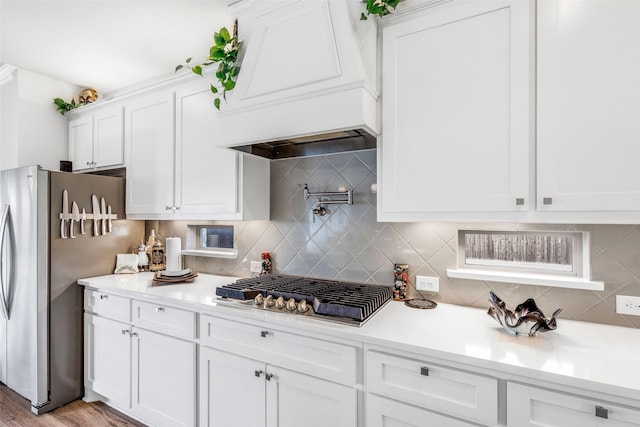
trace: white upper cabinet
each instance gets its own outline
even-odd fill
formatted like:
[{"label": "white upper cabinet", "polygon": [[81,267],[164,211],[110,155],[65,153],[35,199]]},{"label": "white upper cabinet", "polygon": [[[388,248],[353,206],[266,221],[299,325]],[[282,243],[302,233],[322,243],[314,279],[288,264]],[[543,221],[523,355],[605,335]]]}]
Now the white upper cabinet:
[{"label": "white upper cabinet", "polygon": [[106,105],[93,108],[87,111],[76,113],[69,123],[69,152],[74,171],[104,169],[123,166],[124,162],[123,121],[122,105]]},{"label": "white upper cabinet", "polygon": [[379,168],[378,221],[397,221],[489,219],[521,219],[532,204],[530,184],[532,141],[531,128],[532,46],[531,4],[525,1],[507,1],[453,2],[396,21],[382,30],[383,131],[379,146]]},{"label": "white upper cabinet", "polygon": [[129,219],[260,220],[269,219],[269,177],[270,165],[268,160],[240,153],[230,149],[218,148],[215,143],[219,135],[219,112],[214,108],[209,79],[197,78],[186,83],[151,90],[146,94],[128,101],[125,110],[125,142],[127,157],[127,215]]},{"label": "white upper cabinet", "polygon": [[174,204],[174,100],[172,91],[164,90],[127,101],[125,109],[125,143],[127,168],[126,177],[126,212],[128,217],[136,214],[151,215],[159,215],[173,208]]},{"label": "white upper cabinet", "polygon": [[237,188],[239,177],[237,173],[240,155],[237,151],[216,147],[214,142],[217,138],[219,126],[218,115],[213,104],[213,97],[207,82],[196,82],[196,84],[181,88],[176,93],[176,186],[175,205],[181,209],[196,213],[215,213],[232,214],[237,212],[238,196]]},{"label": "white upper cabinet", "polygon": [[551,218],[558,218],[567,212],[581,212],[575,217],[595,220],[608,219],[637,220],[640,209],[640,120],[636,117],[640,107],[640,33],[638,25],[640,18],[640,2],[619,0],[582,1],[574,0],[538,0],[537,114],[538,210],[557,213]]}]

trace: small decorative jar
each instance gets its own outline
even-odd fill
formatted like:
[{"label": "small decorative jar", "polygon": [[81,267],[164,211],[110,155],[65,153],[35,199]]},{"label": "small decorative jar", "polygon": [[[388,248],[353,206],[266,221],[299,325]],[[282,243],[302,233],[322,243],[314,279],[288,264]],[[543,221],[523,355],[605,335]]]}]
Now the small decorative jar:
[{"label": "small decorative jar", "polygon": [[150,271],[160,271],[166,269],[166,258],[165,249],[160,239],[157,239],[151,249],[150,266]]}]

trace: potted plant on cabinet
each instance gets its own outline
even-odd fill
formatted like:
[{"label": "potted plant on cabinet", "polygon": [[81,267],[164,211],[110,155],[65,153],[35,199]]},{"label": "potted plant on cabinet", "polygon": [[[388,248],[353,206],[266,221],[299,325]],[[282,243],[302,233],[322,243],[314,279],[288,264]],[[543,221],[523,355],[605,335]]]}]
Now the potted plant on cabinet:
[{"label": "potted plant on cabinet", "polygon": [[230,33],[226,27],[222,27],[219,31],[214,34],[214,45],[210,48],[208,57],[202,62],[191,66],[192,58],[186,58],[186,64],[176,66],[175,72],[185,67],[190,69],[196,74],[202,76],[204,67],[217,63],[218,67],[215,74],[219,84],[219,88],[211,83],[211,92],[216,95],[214,102],[216,109],[220,110],[221,98],[226,99],[226,93],[234,89],[240,69],[239,65],[237,64],[239,52],[242,42],[238,40],[237,29],[237,21],[233,28],[233,34]]}]

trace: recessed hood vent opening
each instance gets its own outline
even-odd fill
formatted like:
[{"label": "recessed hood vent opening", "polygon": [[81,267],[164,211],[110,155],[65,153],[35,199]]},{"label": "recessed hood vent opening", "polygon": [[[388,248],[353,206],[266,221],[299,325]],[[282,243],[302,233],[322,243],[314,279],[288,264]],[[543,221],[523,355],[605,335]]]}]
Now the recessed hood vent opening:
[{"label": "recessed hood vent opening", "polygon": [[232,147],[237,150],[247,153],[270,159],[278,159],[328,154],[376,148],[376,137],[361,128],[355,130],[343,131],[304,137]]}]

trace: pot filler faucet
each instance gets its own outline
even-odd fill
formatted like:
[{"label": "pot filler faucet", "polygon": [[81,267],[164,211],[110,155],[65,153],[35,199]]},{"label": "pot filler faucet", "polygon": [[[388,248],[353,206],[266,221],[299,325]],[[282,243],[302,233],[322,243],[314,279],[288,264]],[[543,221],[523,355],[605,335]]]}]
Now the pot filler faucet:
[{"label": "pot filler faucet", "polygon": [[[343,191],[331,192],[318,192],[314,193],[310,192],[307,184],[305,182],[303,189],[303,195],[305,200],[309,200],[311,197],[315,197],[316,199],[312,209],[313,214],[316,215],[323,216],[328,212],[324,205],[333,204],[344,204],[353,205],[353,190],[351,189]],[[338,200],[334,199],[322,200],[323,197],[337,197],[346,197],[346,199],[340,199]],[[314,223],[315,221],[315,216],[314,217]]]}]

